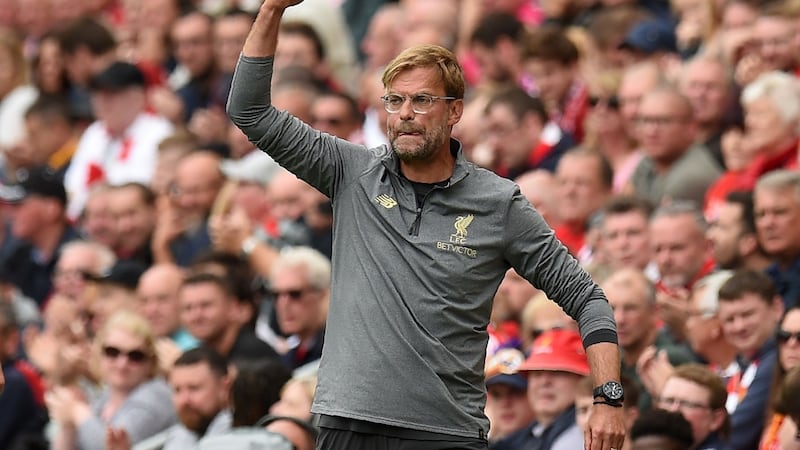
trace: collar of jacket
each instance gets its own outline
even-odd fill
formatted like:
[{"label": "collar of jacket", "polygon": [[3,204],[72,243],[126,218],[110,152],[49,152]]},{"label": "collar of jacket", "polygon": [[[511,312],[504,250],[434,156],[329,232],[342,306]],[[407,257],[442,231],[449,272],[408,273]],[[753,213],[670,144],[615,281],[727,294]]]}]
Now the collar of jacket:
[{"label": "collar of jacket", "polygon": [[[464,157],[461,143],[454,138],[450,138],[450,148],[451,152],[455,158],[455,165],[449,182],[446,187],[449,187],[459,182],[467,176],[473,169],[472,164],[467,161]],[[382,161],[385,170],[397,177],[404,178],[399,171],[400,163],[399,159],[391,148],[391,144],[387,144],[387,152]]]}]

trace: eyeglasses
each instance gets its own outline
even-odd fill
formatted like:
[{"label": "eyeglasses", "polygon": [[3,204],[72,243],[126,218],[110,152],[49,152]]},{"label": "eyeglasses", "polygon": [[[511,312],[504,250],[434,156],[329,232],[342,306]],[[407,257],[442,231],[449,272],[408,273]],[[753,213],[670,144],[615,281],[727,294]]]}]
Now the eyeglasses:
[{"label": "eyeglasses", "polygon": [[305,293],[306,293],[308,289],[288,289],[286,290],[272,290],[268,291],[269,296],[277,300],[280,297],[285,295],[291,300],[296,301],[302,298]]},{"label": "eyeglasses", "polygon": [[680,408],[695,409],[710,409],[710,406],[695,402],[687,400],[679,399],[672,397],[658,397],[658,403],[659,407],[664,408],[670,408],[676,405]]},{"label": "eyeglasses", "polygon": [[439,100],[454,100],[457,98],[450,96],[438,96],[427,94],[404,95],[394,94],[388,94],[381,97],[384,103],[385,110],[390,113],[399,113],[407,98],[410,99],[413,111],[418,114],[426,114],[431,110],[435,102]]},{"label": "eyeglasses", "polygon": [[606,98],[595,96],[589,96],[588,101],[589,105],[593,108],[602,103],[608,108],[613,110],[617,110],[621,107],[619,99],[615,94],[611,96]]},{"label": "eyeglasses", "polygon": [[148,359],[148,354],[143,351],[138,349],[127,351],[125,351],[113,346],[105,346],[101,349],[104,356],[110,359],[116,359],[121,356],[125,356],[127,360],[133,363],[142,363]]},{"label": "eyeglasses", "polygon": [[800,343],[800,331],[796,332],[792,332],[784,330],[778,330],[776,334],[776,338],[781,344],[785,344],[789,342],[793,337],[796,342]]}]

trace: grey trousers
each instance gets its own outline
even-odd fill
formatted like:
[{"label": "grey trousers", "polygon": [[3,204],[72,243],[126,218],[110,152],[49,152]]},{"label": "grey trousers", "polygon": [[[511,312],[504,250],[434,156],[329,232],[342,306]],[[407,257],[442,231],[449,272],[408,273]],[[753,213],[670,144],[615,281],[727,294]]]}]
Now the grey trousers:
[{"label": "grey trousers", "polygon": [[322,427],[317,441],[316,450],[488,450],[488,442],[477,440],[472,441],[466,440],[424,440],[404,439],[395,437],[362,433],[346,430],[327,428]]}]

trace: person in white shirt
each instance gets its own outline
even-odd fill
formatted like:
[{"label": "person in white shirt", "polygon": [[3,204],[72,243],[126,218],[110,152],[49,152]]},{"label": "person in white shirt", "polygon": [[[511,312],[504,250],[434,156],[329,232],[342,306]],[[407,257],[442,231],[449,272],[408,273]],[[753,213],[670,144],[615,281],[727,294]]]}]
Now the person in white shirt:
[{"label": "person in white shirt", "polygon": [[74,220],[79,216],[84,207],[90,188],[97,183],[103,182],[113,185],[136,182],[148,185],[154,173],[157,157],[157,147],[160,141],[172,133],[174,127],[166,118],[147,112],[146,101],[145,76],[135,65],[123,62],[114,62],[90,82],[92,105],[97,119],[82,135],[71,164],[65,175],[65,186],[69,195],[68,217]]}]

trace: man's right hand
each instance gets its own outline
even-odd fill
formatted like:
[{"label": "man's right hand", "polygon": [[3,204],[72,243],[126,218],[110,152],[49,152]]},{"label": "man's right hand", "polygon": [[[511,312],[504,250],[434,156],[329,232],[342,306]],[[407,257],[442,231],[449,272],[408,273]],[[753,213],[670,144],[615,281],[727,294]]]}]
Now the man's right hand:
[{"label": "man's right hand", "polygon": [[4,389],[5,384],[5,380],[4,376],[1,365],[0,368],[0,393],[2,393]]}]

